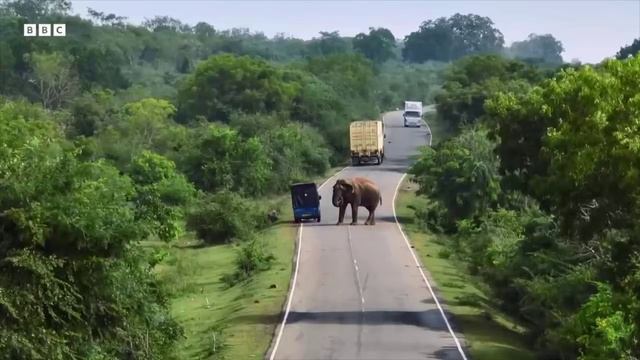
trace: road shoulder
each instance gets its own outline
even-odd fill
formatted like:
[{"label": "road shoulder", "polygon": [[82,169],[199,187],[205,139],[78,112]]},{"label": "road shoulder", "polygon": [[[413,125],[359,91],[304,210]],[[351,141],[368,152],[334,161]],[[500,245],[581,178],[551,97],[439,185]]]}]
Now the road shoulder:
[{"label": "road shoulder", "polygon": [[[288,314],[290,304],[294,295],[292,291],[295,287],[296,275],[300,253],[299,254],[302,225],[292,225],[292,228],[295,229],[295,236],[292,240],[293,245],[293,249],[289,256],[290,262],[288,270],[289,276],[288,286],[285,293],[280,302],[281,303],[280,310],[277,315],[277,321],[273,323],[269,330],[270,338],[269,344],[266,348],[262,348],[262,358],[269,359],[274,357],[277,346],[286,325],[286,317]],[[333,178],[348,167],[332,168],[323,178],[314,179],[319,189],[324,186]],[[289,219],[293,219],[293,214],[291,208],[288,212]]]},{"label": "road shoulder", "polygon": [[464,265],[450,255],[442,242],[445,238],[424,232],[415,223],[414,208],[420,203],[416,195],[417,186],[406,179],[401,185],[396,202],[397,218],[415,251],[436,294],[443,303],[444,310],[452,315],[453,321],[452,325],[457,333],[464,334],[465,351],[473,360],[499,360],[516,359],[523,360],[534,359],[533,354],[528,347],[524,334],[524,328],[518,326],[516,322],[500,313],[481,289],[478,282],[465,273]]}]

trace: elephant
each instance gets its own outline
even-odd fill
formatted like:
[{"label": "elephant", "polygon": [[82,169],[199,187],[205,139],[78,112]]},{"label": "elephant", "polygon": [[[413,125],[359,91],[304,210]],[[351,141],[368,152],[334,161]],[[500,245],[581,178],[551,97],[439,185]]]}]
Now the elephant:
[{"label": "elephant", "polygon": [[375,225],[375,211],[378,205],[382,203],[382,198],[378,186],[372,181],[366,178],[360,177],[356,177],[351,179],[338,179],[333,187],[332,205],[339,208],[339,217],[336,225],[340,225],[343,222],[347,205],[351,204],[352,214],[352,220],[351,225],[357,225],[358,209],[360,206],[364,207],[369,211],[369,215],[364,225]]}]

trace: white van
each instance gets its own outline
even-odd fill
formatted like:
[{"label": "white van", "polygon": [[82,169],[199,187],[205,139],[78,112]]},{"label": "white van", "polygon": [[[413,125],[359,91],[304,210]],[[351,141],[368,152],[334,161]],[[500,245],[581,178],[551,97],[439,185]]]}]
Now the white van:
[{"label": "white van", "polygon": [[404,127],[421,127],[422,123],[423,108],[422,103],[417,101],[405,101],[405,107],[403,115],[404,123]]}]

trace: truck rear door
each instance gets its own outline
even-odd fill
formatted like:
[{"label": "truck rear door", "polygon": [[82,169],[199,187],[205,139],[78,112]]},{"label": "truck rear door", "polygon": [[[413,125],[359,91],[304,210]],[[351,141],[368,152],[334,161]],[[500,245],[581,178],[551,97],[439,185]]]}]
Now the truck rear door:
[{"label": "truck rear door", "polygon": [[378,149],[378,121],[359,121],[351,124],[351,150],[356,152],[360,155],[371,155],[374,151]]}]

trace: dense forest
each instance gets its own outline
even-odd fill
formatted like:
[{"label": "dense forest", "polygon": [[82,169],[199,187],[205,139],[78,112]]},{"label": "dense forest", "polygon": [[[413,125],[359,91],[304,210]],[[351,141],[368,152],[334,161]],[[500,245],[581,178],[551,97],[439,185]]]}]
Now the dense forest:
[{"label": "dense forest", "polygon": [[[637,218],[637,123],[638,59],[610,62],[600,67],[554,72],[561,60],[562,45],[550,35],[534,35],[508,48],[490,19],[468,14],[428,21],[399,43],[388,29],[373,28],[350,39],[328,31],[309,41],[281,36],[271,38],[245,29],[219,30],[204,22],[191,26],[169,17],[157,17],[135,26],[119,16],[88,9],[87,17],[70,16],[70,3],[62,0],[5,0],[0,3],[0,352],[3,358],[56,359],[171,358],[183,331],[168,310],[172,295],[152,271],[165,255],[141,244],[145,241],[173,242],[190,231],[205,245],[235,242],[242,245],[235,271],[227,278],[231,285],[268,266],[270,255],[255,242],[257,230],[269,226],[266,207],[255,199],[285,191],[290,183],[323,175],[330,167],[344,163],[349,121],[379,116],[380,111],[400,106],[408,98],[437,103],[439,114],[461,134],[424,155],[413,172],[432,201],[421,216],[433,228],[448,232],[472,267],[504,301],[505,308],[529,321],[541,348],[568,358],[596,359],[637,356],[638,232],[631,219]],[[26,38],[21,34],[24,22],[67,23],[66,38]],[[439,189],[455,177],[458,188]],[[624,48],[621,57],[633,54],[632,48]],[[590,93],[579,92],[588,83]],[[593,126],[581,126],[586,118]],[[450,68],[447,63],[463,58]]]},{"label": "dense forest", "polygon": [[[172,294],[153,272],[167,255],[154,247],[142,246],[142,242],[173,242],[191,232],[204,244],[241,243],[236,266],[224,279],[230,286],[269,266],[269,252],[256,241],[256,232],[269,225],[266,204],[256,199],[280,193],[293,182],[315,178],[345,160],[348,123],[354,119],[378,118],[381,109],[400,105],[406,96],[429,100],[436,86],[439,64],[404,64],[397,57],[396,40],[387,29],[373,29],[354,38],[344,38],[330,31],[309,42],[280,36],[272,38],[243,29],[218,30],[205,22],[190,26],[168,17],[158,17],[134,26],[118,16],[88,9],[87,19],[71,15],[68,1],[3,1],[0,10],[0,291],[0,352],[3,358],[57,359],[168,358],[183,332],[169,311]],[[36,21],[68,24],[65,38],[27,38],[22,36],[22,24]]]},{"label": "dense forest", "polygon": [[467,267],[468,272],[483,283],[501,308],[527,325],[531,342],[541,359],[578,359],[582,360],[637,359],[640,355],[640,231],[638,227],[640,176],[639,118],[640,114],[640,58],[636,39],[633,44],[622,48],[615,58],[594,66],[566,65],[559,68],[536,68],[492,55],[476,55],[462,59],[447,70],[441,92],[435,98],[439,119],[455,135],[432,148],[426,148],[411,170],[423,196],[422,206],[416,210],[417,219],[428,230],[442,235],[449,250],[441,256],[453,256]]}]

